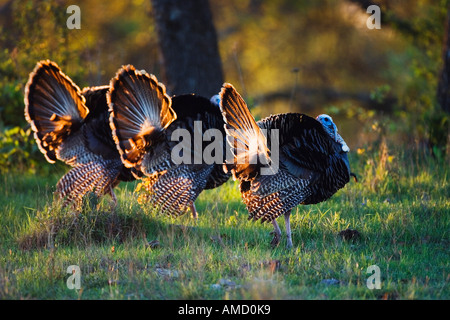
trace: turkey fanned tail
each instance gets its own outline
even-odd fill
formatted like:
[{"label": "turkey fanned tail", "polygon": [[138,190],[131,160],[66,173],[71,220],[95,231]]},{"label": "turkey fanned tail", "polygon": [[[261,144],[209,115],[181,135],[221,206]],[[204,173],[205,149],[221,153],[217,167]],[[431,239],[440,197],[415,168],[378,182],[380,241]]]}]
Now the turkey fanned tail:
[{"label": "turkey fanned tail", "polygon": [[56,150],[70,133],[79,128],[89,112],[85,104],[85,99],[78,86],[73,83],[71,79],[62,72],[56,63],[47,60],[38,62],[34,70],[30,75],[25,90],[25,118],[30,124],[34,132],[34,136],[41,151],[50,163],[54,163],[57,158]]},{"label": "turkey fanned tail", "polygon": [[227,170],[231,170],[235,179],[247,180],[255,177],[259,173],[259,169],[262,165],[270,163],[269,150],[267,147],[267,140],[263,133],[255,121],[243,99],[231,84],[225,83],[220,94],[221,99],[220,106],[224,120],[226,123],[225,128],[227,135],[227,141],[234,155],[233,163],[227,162],[226,166]]},{"label": "turkey fanned tail", "polygon": [[110,91],[107,96],[110,115],[110,125],[115,143],[125,166],[130,168],[139,166],[143,156],[148,150],[151,141],[157,139],[163,132],[166,127],[176,119],[176,115],[171,106],[171,99],[166,93],[165,86],[157,81],[155,76],[136,70],[132,65],[128,65],[121,68],[117,73],[116,77],[111,80],[110,85]]}]

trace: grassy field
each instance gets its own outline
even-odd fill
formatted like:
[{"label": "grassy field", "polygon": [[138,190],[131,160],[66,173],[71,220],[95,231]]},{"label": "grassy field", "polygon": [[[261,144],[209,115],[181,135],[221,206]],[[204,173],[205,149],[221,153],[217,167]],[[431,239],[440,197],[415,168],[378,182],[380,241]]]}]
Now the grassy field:
[{"label": "grassy field", "polygon": [[[317,205],[299,206],[293,211],[292,222],[294,248],[286,251],[284,239],[279,247],[272,249],[270,245],[272,225],[249,222],[236,185],[232,180],[218,189],[203,192],[197,201],[199,216],[197,224],[187,215],[174,220],[157,214],[148,207],[142,208],[136,201],[137,195],[133,193],[136,183],[122,183],[116,190],[120,205],[112,211],[110,199],[88,199],[80,216],[58,208],[52,197],[55,183],[64,172],[55,172],[49,176],[11,173],[0,177],[0,299],[449,299],[450,260],[449,221],[450,206],[449,163],[444,160],[392,151],[372,155],[351,153],[352,170],[360,176],[358,184],[352,181],[328,201]],[[69,289],[66,283],[70,275],[66,270],[72,264],[80,267],[81,290]],[[370,275],[366,270],[373,265],[380,267],[381,289],[368,289],[366,282]],[[360,236],[349,240],[340,236],[339,232],[349,228],[358,231]],[[284,233],[284,222],[280,217],[280,225]]]}]

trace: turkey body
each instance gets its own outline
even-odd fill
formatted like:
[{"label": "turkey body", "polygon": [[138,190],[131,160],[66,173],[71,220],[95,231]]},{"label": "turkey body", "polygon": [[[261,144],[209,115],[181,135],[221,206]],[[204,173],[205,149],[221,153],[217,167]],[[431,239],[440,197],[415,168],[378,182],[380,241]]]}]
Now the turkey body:
[{"label": "turkey body", "polygon": [[39,148],[50,163],[60,160],[71,166],[71,170],[58,181],[55,192],[64,200],[63,206],[73,203],[79,205],[84,195],[89,192],[94,192],[98,197],[109,193],[116,203],[116,199],[113,189],[120,181],[130,181],[135,179],[129,169],[123,165],[112,137],[109,125],[109,115],[106,96],[110,86],[88,87],[81,90],[60,69],[56,63],[46,60],[38,63],[29,78],[25,92],[25,116],[34,131],[34,136]]},{"label": "turkey body", "polygon": [[[190,208],[194,217],[196,217],[195,200],[203,190],[218,187],[229,179],[230,175],[223,171],[223,159],[214,164],[205,162],[203,151],[209,142],[205,140],[204,134],[212,128],[217,135],[210,139],[219,143],[220,153],[224,155],[225,141],[224,122],[219,107],[213,104],[209,99],[191,94],[169,97],[165,92],[165,88],[154,76],[138,71],[132,66],[124,66],[110,84],[112,89],[108,99],[111,113],[110,120],[114,138],[124,164],[137,172],[145,181],[149,196],[147,200],[159,209],[162,213],[173,216],[178,216],[184,213]],[[220,138],[220,141],[213,140]]]},{"label": "turkey body", "polygon": [[[292,113],[273,115],[261,120],[256,123],[242,98],[231,85],[225,84],[221,93],[221,108],[225,120],[227,133],[231,138],[230,146],[234,155],[234,160],[226,164],[227,168],[239,182],[241,195],[249,213],[249,219],[272,222],[275,229],[275,236],[271,244],[278,245],[282,233],[275,219],[284,214],[286,225],[288,247],[292,246],[289,217],[292,209],[300,204],[314,204],[327,200],[350,181],[350,168],[346,150],[340,140],[330,135],[331,129],[335,125],[331,122],[329,127],[324,126],[321,122],[304,114]],[[249,159],[256,159],[252,164]],[[337,127],[335,131],[337,137]]]}]

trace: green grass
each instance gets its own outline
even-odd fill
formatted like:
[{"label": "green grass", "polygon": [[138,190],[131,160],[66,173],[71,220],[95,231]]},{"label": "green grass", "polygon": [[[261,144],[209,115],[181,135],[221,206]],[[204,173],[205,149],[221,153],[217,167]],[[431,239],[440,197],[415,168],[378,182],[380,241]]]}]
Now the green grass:
[{"label": "green grass", "polygon": [[[56,172],[50,176],[28,175],[9,173],[0,177],[0,299],[268,299],[449,299],[450,259],[449,222],[450,204],[449,165],[447,161],[398,153],[393,157],[351,154],[353,169],[359,176],[359,183],[351,182],[329,200],[321,204],[297,207],[291,215],[294,249],[286,250],[283,242],[275,249],[270,248],[272,225],[251,222],[241,201],[236,183],[232,181],[217,189],[203,192],[197,201],[199,219],[196,224],[187,214],[175,220],[157,214],[149,207],[141,208],[133,193],[136,183],[122,183],[116,190],[120,204],[112,212],[110,199],[106,197],[98,203],[93,199],[88,199],[81,214],[77,215],[66,209],[60,209],[58,203],[53,201],[54,185],[63,172]],[[78,265],[81,270],[81,290],[69,290],[66,285],[69,275],[66,271],[69,265]],[[381,272],[381,289],[369,290],[366,285],[367,267],[378,265]],[[338,233],[347,228],[359,230],[360,237],[353,240],[343,240]],[[338,279],[338,284],[326,284],[323,280]],[[153,247],[148,243],[159,240],[159,246]],[[284,222],[280,217],[280,226],[284,232]]]}]

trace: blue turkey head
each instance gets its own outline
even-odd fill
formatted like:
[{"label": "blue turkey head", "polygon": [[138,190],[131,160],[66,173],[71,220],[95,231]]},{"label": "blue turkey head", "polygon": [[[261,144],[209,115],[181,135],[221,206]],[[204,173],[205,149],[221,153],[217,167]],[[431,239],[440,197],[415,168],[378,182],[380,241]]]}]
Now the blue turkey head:
[{"label": "blue turkey head", "polygon": [[211,102],[218,107],[220,107],[220,95],[218,94],[215,95],[210,98],[210,100]]},{"label": "blue turkey head", "polygon": [[350,150],[348,146],[343,139],[338,133],[338,131],[337,127],[330,116],[325,114],[322,114],[318,116],[317,115],[316,120],[320,122],[325,130],[330,136],[331,138],[342,145],[342,151],[347,152],[351,151]]}]

